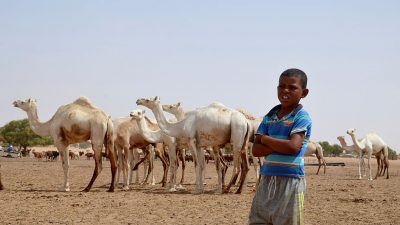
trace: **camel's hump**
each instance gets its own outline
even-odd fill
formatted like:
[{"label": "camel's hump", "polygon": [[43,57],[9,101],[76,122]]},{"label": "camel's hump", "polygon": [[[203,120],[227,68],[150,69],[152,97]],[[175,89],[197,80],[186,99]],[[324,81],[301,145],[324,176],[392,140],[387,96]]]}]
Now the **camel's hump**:
[{"label": "camel's hump", "polygon": [[236,110],[243,114],[246,118],[246,119],[251,120],[258,120],[260,119],[251,114],[247,111],[244,109],[240,108]]},{"label": "camel's hump", "polygon": [[94,107],[94,106],[90,100],[86,97],[85,96],[81,96],[72,103],[74,104],[80,105],[84,106],[87,106]]}]

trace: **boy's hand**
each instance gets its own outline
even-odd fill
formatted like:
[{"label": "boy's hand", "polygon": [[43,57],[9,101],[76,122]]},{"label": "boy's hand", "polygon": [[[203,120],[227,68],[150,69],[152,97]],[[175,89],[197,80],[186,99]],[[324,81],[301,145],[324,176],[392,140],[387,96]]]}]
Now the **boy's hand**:
[{"label": "boy's hand", "polygon": [[254,141],[255,144],[261,144],[261,140],[262,136],[261,134],[255,134]]},{"label": "boy's hand", "polygon": [[261,143],[261,138],[264,136],[260,134],[256,134],[255,136],[252,150],[253,156],[258,157],[266,156],[272,153],[274,151],[269,147]]}]

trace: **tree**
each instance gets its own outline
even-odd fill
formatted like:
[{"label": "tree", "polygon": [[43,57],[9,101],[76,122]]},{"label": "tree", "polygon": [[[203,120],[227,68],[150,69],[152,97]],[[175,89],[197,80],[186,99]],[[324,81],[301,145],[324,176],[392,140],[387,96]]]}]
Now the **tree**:
[{"label": "tree", "polygon": [[0,134],[6,144],[16,146],[20,150],[26,152],[27,147],[39,145],[50,145],[54,143],[50,137],[42,137],[34,133],[30,128],[28,119],[24,119],[22,120],[15,120],[10,122],[1,128],[0,129]]},{"label": "tree", "polygon": [[327,141],[322,141],[324,142],[319,142],[324,150],[324,155],[327,156],[340,156],[342,153],[342,149],[339,145],[335,144],[333,146],[328,143]]},{"label": "tree", "polygon": [[391,160],[397,160],[397,152],[392,149],[389,147],[388,148],[388,158]]}]

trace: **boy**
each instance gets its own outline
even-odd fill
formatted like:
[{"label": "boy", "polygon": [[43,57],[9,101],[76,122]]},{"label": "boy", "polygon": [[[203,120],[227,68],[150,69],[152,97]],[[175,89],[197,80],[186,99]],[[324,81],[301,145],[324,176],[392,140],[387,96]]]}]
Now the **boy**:
[{"label": "boy", "polygon": [[260,183],[253,200],[249,216],[249,224],[271,224],[275,225],[280,224],[303,224],[303,207],[305,186],[304,167],[304,161],[303,157],[311,132],[311,120],[308,114],[299,103],[302,98],[306,97],[309,91],[307,88],[307,77],[305,73],[298,69],[289,69],[280,74],[279,83],[277,90],[278,98],[281,104],[276,106],[265,116],[257,131],[252,150],[253,155],[257,157],[264,157],[264,162],[260,170],[261,178]]}]

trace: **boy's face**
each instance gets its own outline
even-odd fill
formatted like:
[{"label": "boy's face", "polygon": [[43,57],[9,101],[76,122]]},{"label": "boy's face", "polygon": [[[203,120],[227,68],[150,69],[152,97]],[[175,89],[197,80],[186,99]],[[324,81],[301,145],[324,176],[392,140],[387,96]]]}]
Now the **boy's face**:
[{"label": "boy's face", "polygon": [[308,89],[303,89],[301,83],[300,77],[296,76],[286,77],[285,76],[280,79],[279,84],[277,88],[278,94],[278,98],[282,106],[282,107],[289,108],[296,108],[301,99],[302,98],[306,97],[308,93]]}]

